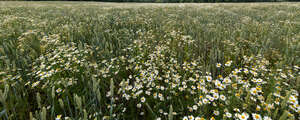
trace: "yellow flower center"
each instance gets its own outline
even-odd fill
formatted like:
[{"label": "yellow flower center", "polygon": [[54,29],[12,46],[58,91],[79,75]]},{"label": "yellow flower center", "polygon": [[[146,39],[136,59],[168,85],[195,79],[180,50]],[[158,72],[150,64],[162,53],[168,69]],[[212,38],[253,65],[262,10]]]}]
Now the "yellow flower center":
[{"label": "yellow flower center", "polygon": [[256,89],[255,91],[254,89],[253,93],[257,93]]}]

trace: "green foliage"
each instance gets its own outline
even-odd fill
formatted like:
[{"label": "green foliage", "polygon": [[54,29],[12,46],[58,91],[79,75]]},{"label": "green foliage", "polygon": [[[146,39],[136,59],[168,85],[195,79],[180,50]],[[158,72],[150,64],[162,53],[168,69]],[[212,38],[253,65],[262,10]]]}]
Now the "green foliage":
[{"label": "green foliage", "polygon": [[[157,4],[74,2],[29,2],[0,2],[0,119],[8,120],[13,119],[123,119],[165,119],[174,120],[192,117],[211,119],[229,119],[247,117],[268,117],[274,119],[299,119],[299,104],[300,58],[300,26],[300,7],[299,3],[212,4]],[[222,1],[200,1],[198,2],[222,2]],[[163,0],[155,2],[169,2]]]}]

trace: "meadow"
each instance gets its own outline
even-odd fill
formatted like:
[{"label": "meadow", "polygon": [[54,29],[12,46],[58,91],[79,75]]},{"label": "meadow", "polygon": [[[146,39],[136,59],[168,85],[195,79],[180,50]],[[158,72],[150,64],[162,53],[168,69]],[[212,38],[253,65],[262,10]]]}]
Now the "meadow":
[{"label": "meadow", "polygon": [[299,120],[300,107],[299,102],[300,80],[300,3],[285,2],[277,3],[204,3],[195,4],[189,3],[182,4],[168,3],[113,3],[91,2],[0,2],[0,119],[5,120],[147,120],[228,120],[232,119],[245,120]]}]

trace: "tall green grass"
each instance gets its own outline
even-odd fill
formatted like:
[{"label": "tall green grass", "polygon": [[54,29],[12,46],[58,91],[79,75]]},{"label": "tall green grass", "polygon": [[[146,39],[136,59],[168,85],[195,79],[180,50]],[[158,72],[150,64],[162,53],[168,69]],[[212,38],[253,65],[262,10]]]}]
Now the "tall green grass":
[{"label": "tall green grass", "polygon": [[[290,95],[285,91],[299,91],[299,85],[300,45],[300,8],[298,3],[228,4],[148,4],[63,2],[0,2],[0,87],[1,109],[0,116],[3,119],[53,119],[61,117],[63,119],[130,119],[181,119],[189,114],[188,109],[193,102],[192,98],[197,98],[194,94],[190,95],[190,92],[178,93],[179,97],[163,102],[158,102],[147,97],[140,110],[135,107],[140,102],[136,99],[128,100],[123,99],[125,86],[120,84],[130,79],[129,84],[133,84],[136,80],[133,76],[139,76],[140,70],[147,69],[147,61],[151,59],[150,55],[157,52],[157,59],[153,59],[153,64],[162,76],[170,71],[183,76],[180,80],[184,81],[195,75],[207,76],[206,72],[211,73],[212,79],[217,80],[221,75],[225,77],[230,75],[231,71],[246,67],[267,66],[271,74],[262,72],[262,78],[267,80],[268,84],[264,86],[264,97],[276,92],[275,86],[282,87],[281,93],[285,100],[273,115],[269,110],[261,112],[275,119],[279,118],[299,119],[299,111],[292,114],[286,104]],[[249,113],[255,109],[256,104],[250,104],[250,92],[247,92],[245,98],[249,99],[244,101],[234,97],[229,101],[238,103],[232,107],[237,107],[242,104],[252,106],[244,110]],[[212,117],[213,106],[202,107],[199,113],[203,112],[203,117]],[[220,68],[216,67],[217,62],[224,64],[229,60],[233,61],[231,68]],[[285,73],[294,77],[279,79],[275,75],[280,75]],[[185,69],[186,65],[195,62],[199,65],[194,68]],[[241,88],[237,90],[232,89],[234,93],[245,92],[249,91]],[[246,63],[245,56],[255,59],[250,63]],[[169,114],[165,116],[161,115],[160,109]],[[275,98],[270,96],[269,101],[274,102]],[[246,75],[244,77],[250,80],[254,78]],[[165,68],[165,64],[171,66],[175,68]],[[173,90],[164,92],[167,96]],[[214,116],[220,120],[223,116]],[[170,83],[164,87],[170,87]],[[288,86],[283,85],[285,82]]]}]

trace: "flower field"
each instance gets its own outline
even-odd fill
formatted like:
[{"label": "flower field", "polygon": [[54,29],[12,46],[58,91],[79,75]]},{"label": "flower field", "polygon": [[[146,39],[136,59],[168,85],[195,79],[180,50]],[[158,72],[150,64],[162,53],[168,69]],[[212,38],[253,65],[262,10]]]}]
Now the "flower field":
[{"label": "flower field", "polygon": [[0,2],[0,119],[7,120],[170,120],[300,120],[299,94],[300,90],[300,3],[202,3],[198,4],[126,3],[76,2]]}]

